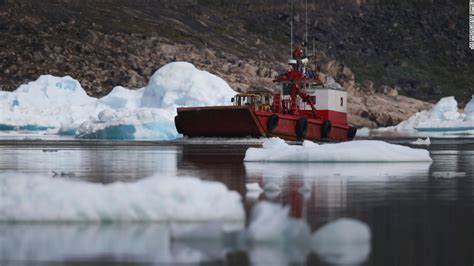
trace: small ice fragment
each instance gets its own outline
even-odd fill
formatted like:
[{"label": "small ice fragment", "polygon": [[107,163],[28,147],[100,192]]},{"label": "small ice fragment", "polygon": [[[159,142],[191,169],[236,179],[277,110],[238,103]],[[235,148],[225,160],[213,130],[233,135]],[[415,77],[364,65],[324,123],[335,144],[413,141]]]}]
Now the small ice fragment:
[{"label": "small ice fragment", "polygon": [[422,138],[419,138],[415,141],[410,142],[410,144],[415,145],[423,145],[427,146],[431,145],[431,142],[429,137],[427,137],[427,138],[423,140]]}]

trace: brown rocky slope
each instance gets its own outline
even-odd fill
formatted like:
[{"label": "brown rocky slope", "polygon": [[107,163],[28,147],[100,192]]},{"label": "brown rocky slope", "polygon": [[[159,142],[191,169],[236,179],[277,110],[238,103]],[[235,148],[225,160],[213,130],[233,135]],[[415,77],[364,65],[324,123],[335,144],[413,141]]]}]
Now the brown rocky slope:
[{"label": "brown rocky slope", "polygon": [[[11,91],[24,82],[36,79],[40,74],[69,75],[79,80],[90,95],[102,96],[108,93],[114,86],[119,85],[135,88],[144,86],[153,72],[164,64],[179,60],[192,62],[198,67],[216,74],[227,80],[235,90],[245,90],[252,86],[269,86],[273,77],[287,67],[283,64],[289,55],[288,16],[286,1],[148,1],[102,0],[94,1],[62,0],[24,1],[2,0],[0,4],[0,88]],[[319,39],[316,59],[324,74],[333,76],[350,92],[350,123],[356,126],[389,126],[407,118],[414,112],[428,108],[430,104],[399,95],[406,92],[406,88],[391,84],[385,86],[369,80],[359,80],[352,70],[351,63],[344,60],[345,56],[333,51],[332,45],[322,46]],[[328,19],[311,25],[317,28],[353,8],[353,1],[348,1],[348,9],[332,9],[336,14],[326,14]],[[311,15],[327,13],[327,6],[311,4]],[[318,35],[328,39],[335,34],[329,31]],[[301,17],[298,13],[294,19],[301,26]]]}]

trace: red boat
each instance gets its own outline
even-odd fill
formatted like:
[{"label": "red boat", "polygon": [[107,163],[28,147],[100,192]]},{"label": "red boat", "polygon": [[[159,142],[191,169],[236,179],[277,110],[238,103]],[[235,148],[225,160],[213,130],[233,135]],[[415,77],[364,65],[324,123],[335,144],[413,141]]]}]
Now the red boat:
[{"label": "red boat", "polygon": [[341,86],[323,86],[318,74],[313,70],[306,68],[308,59],[303,57],[303,51],[297,47],[293,52],[293,58],[289,60],[291,69],[275,78],[273,88],[269,90],[252,91],[237,94],[232,100],[233,106],[191,107],[185,107],[176,109],[178,114],[175,118],[175,125],[178,132],[189,137],[268,137],[273,136],[288,140],[339,141],[352,140],[356,134],[356,129],[347,125],[347,93]]}]

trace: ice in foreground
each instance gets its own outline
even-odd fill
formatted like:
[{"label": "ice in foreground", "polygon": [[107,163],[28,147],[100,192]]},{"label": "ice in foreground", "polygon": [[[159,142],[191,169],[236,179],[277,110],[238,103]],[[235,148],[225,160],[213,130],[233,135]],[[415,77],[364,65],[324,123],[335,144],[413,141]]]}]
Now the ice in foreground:
[{"label": "ice in foreground", "polygon": [[244,217],[244,211],[240,201],[240,196],[237,192],[229,191],[222,183],[205,181],[189,177],[172,177],[154,176],[132,183],[125,183],[119,182],[105,185],[40,176],[31,176],[14,173],[2,173],[0,177],[0,186],[2,190],[0,197],[0,221],[17,222],[43,222],[48,221],[61,222],[117,222],[132,221],[136,222],[197,221],[223,220],[230,221],[242,221]]},{"label": "ice in foreground", "polygon": [[302,146],[294,145],[289,145],[279,138],[273,138],[268,140],[264,143],[262,148],[248,148],[245,155],[244,161],[266,161],[273,162],[277,161],[286,162],[430,162],[432,161],[427,150],[410,148],[405,146],[391,144],[383,141],[355,141],[333,144],[327,144],[319,145],[309,141],[305,141]]},{"label": "ice in foreground", "polygon": [[76,135],[83,138],[128,139],[148,139],[163,140],[174,139],[180,136],[175,129],[174,122],[177,107],[188,106],[229,105],[231,98],[235,93],[224,80],[208,72],[199,70],[192,64],[185,62],[174,62],[164,66],[154,73],[146,87],[136,90],[131,90],[120,86],[116,87],[107,95],[99,99],[88,96],[77,80],[67,77],[42,76],[37,80],[21,86],[13,92],[0,92],[0,131],[42,131],[49,130],[58,134]]}]

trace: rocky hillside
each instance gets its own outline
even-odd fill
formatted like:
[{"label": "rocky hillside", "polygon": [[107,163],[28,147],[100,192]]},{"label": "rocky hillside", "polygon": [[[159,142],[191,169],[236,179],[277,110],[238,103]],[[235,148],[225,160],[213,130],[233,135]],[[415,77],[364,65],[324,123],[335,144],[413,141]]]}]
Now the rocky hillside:
[{"label": "rocky hillside", "polygon": [[[171,61],[182,60],[189,61],[226,79],[235,90],[245,90],[252,86],[268,86],[275,75],[286,68],[284,63],[289,55],[289,23],[291,19],[287,0],[190,0],[186,1],[120,0],[39,0],[0,0],[0,88],[11,91],[23,83],[35,79],[41,74],[70,75],[79,80],[91,95],[100,96],[110,91],[113,86],[142,87],[157,68]],[[308,0],[308,30],[310,47],[314,41],[316,52],[314,65],[319,65],[324,74],[334,76],[351,93],[350,122],[358,126],[382,126],[396,124],[418,110],[429,108],[429,104],[402,96],[407,95],[426,100],[434,100],[444,95],[456,95],[460,101],[468,99],[474,88],[474,70],[473,53],[468,49],[467,26],[467,1],[368,1],[360,0],[316,1]],[[295,0],[294,20],[296,28],[295,42],[301,42],[304,35],[304,1]]]}]

